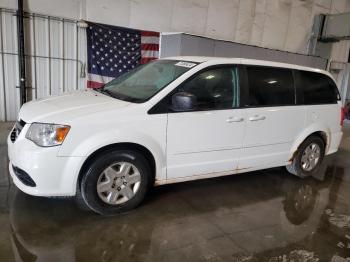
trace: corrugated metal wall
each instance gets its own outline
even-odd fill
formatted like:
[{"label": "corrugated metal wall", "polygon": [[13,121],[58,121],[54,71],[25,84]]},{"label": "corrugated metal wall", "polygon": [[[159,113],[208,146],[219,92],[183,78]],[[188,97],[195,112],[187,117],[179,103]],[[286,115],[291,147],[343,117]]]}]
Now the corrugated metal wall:
[{"label": "corrugated metal wall", "polygon": [[[67,19],[37,14],[27,13],[25,20],[26,70],[28,91],[28,101],[33,98],[38,99],[51,95],[60,94],[67,91],[81,89],[85,87],[86,54],[86,37],[85,28],[78,27],[76,20]],[[16,120],[19,108],[19,89],[15,87],[19,86],[18,72],[18,62],[17,23],[17,18],[15,15],[15,10],[7,9],[0,9],[0,116],[0,121],[7,121]]]}]

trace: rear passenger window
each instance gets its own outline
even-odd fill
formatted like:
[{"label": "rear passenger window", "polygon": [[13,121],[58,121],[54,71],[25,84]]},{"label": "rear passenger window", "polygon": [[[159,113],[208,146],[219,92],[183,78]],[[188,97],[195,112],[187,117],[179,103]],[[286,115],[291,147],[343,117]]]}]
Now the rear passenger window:
[{"label": "rear passenger window", "polygon": [[289,69],[285,69],[269,67],[247,66],[247,72],[249,87],[249,98],[248,105],[253,106],[267,106],[290,105],[295,105],[295,94],[292,71]]},{"label": "rear passenger window", "polygon": [[329,77],[323,74],[313,72],[303,71],[298,71],[297,83],[298,97],[298,104],[327,104],[336,103],[340,99],[337,87],[333,80]]}]

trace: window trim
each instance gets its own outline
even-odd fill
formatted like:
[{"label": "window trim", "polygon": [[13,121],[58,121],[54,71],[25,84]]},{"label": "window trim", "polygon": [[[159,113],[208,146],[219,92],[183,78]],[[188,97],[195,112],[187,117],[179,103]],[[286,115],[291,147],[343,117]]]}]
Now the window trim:
[{"label": "window trim", "polygon": [[[297,104],[296,84],[294,71],[298,71],[297,70],[290,68],[284,67],[280,67],[261,65],[247,64],[243,64],[242,67],[242,73],[244,76],[242,83],[245,85],[241,85],[241,90],[243,86],[244,92],[244,96],[242,100],[242,104],[243,104],[242,108],[261,108],[282,107],[286,107],[297,106]],[[257,67],[275,69],[279,69],[290,70],[292,74],[293,85],[294,95],[294,104],[288,104],[268,105],[250,105],[248,104],[249,98],[250,88],[247,69],[248,66],[253,67]]]},{"label": "window trim", "polygon": [[[216,65],[209,66],[202,69],[190,76],[182,82],[166,95],[164,97],[148,110],[147,114],[156,114],[179,113],[189,113],[198,112],[215,111],[230,110],[237,109],[241,108],[242,95],[241,80],[242,74],[241,76],[242,69],[241,71],[242,64],[218,64]],[[222,68],[237,68],[239,78],[238,81],[238,85],[237,89],[239,96],[238,103],[238,107],[227,108],[217,109],[219,108],[213,109],[198,109],[190,111],[175,112],[170,110],[168,102],[171,97],[176,93],[177,93],[179,88],[200,74],[209,70],[216,69],[220,69]]]}]

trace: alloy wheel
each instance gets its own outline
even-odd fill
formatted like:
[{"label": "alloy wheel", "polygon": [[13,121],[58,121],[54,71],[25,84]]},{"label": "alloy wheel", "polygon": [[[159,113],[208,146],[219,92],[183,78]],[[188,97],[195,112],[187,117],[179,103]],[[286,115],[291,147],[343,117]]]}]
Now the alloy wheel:
[{"label": "alloy wheel", "polygon": [[100,199],[106,203],[110,205],[119,205],[124,203],[128,201],[135,196],[138,191],[140,187],[141,181],[141,176],[139,170],[132,164],[128,162],[119,162],[113,164],[109,166],[101,173],[97,182],[97,192]]}]

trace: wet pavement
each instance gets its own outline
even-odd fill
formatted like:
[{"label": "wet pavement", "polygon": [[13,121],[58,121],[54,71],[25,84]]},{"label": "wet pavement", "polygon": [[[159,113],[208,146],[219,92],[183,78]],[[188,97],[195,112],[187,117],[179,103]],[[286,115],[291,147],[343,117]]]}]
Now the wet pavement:
[{"label": "wet pavement", "polygon": [[313,178],[301,180],[290,175],[282,168],[278,168],[232,176],[157,187],[152,190],[142,206],[126,214],[107,218],[77,209],[72,199],[54,199],[29,196],[21,192],[11,183],[7,169],[7,159],[6,136],[12,125],[0,123],[0,261],[183,261],[271,261],[275,262],[296,261],[328,261],[337,262],[350,261],[350,127],[346,128],[344,137],[339,152],[326,158],[321,170]]}]

